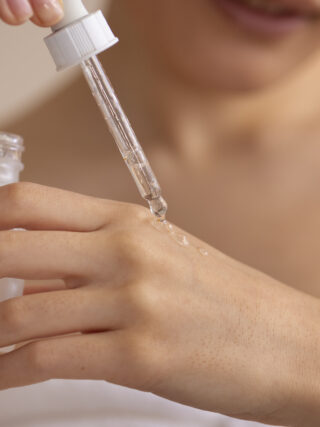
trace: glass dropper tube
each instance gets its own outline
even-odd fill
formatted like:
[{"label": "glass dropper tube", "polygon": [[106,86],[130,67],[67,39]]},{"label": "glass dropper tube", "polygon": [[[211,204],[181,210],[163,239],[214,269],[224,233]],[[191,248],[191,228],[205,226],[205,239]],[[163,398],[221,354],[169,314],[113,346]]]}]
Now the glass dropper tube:
[{"label": "glass dropper tube", "polygon": [[93,95],[102,113],[104,118],[125,162],[131,173],[142,197],[148,202],[151,212],[159,219],[164,220],[167,210],[167,204],[161,194],[161,189],[153,171],[125,113],[121,106],[113,88],[100,62],[95,55],[81,64],[84,75],[91,89]]}]

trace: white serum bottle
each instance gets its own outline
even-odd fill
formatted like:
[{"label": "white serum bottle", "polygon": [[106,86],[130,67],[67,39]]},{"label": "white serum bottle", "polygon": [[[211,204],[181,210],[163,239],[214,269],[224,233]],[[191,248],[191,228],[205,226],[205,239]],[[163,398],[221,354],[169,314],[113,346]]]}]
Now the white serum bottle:
[{"label": "white serum bottle", "polygon": [[[3,186],[14,183],[19,181],[19,177],[20,173],[23,169],[23,164],[21,160],[23,149],[24,151],[23,139],[16,135],[0,132],[0,186]],[[22,296],[24,288],[24,281],[19,279],[9,278],[1,278],[0,274],[0,303],[6,300],[17,297]],[[0,354],[5,353],[13,349],[14,346],[0,349]],[[0,208],[0,215],[1,213],[1,206]]]}]

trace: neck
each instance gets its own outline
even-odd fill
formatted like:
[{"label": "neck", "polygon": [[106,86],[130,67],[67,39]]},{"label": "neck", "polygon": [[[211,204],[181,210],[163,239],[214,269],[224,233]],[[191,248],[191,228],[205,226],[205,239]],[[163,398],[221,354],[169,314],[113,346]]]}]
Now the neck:
[{"label": "neck", "polygon": [[278,133],[282,133],[284,128],[292,128],[292,122],[296,125],[295,130],[317,122],[319,110],[320,87],[318,83],[320,72],[320,62],[317,58],[276,86],[256,92],[246,93],[225,93],[212,90],[205,92],[186,83],[176,74],[158,62],[156,58],[149,54],[143,43],[139,43],[131,23],[122,7],[122,2],[115,1],[111,7],[110,21],[115,34],[119,36],[120,42],[118,46],[112,49],[103,57],[103,61],[133,125],[144,142],[165,141],[168,147],[193,160],[207,158],[209,150],[221,146],[221,150],[242,144],[253,147],[272,144],[279,141]]}]

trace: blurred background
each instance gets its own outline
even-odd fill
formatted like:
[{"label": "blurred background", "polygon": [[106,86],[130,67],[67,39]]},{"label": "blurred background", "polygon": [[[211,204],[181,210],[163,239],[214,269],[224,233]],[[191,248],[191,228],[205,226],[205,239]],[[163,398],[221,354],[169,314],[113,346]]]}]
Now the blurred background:
[{"label": "blurred background", "polygon": [[[1,62],[0,97],[0,130],[5,130],[5,124],[35,105],[72,79],[78,71],[74,69],[58,73],[56,72],[55,67],[44,43],[43,38],[50,33],[48,29],[40,29],[29,23],[21,27],[12,27],[0,22],[0,48]],[[109,0],[86,0],[85,2],[89,10],[92,11],[102,6],[105,8]]]}]

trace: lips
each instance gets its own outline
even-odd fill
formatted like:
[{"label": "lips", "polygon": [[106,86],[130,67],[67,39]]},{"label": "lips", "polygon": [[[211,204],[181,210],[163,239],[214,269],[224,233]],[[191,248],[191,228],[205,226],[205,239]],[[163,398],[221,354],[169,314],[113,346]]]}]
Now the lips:
[{"label": "lips", "polygon": [[320,1],[318,0],[272,0],[268,2],[275,4],[278,4],[282,6],[293,13],[303,14],[308,16],[315,17],[319,16],[320,12]]},{"label": "lips", "polygon": [[269,35],[279,35],[291,32],[312,21],[320,17],[320,0],[211,0],[212,3],[224,12],[224,14],[244,27],[254,32]]}]

